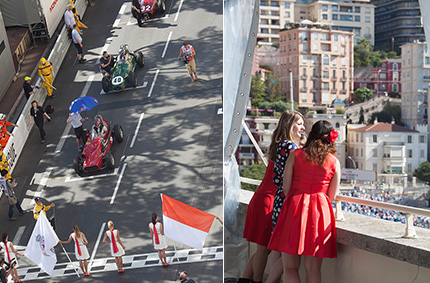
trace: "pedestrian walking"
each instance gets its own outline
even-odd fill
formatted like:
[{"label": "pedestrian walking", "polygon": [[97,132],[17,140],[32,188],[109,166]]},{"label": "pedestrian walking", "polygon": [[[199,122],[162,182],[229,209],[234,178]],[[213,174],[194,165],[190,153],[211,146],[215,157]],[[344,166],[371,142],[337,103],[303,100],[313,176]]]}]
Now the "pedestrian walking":
[{"label": "pedestrian walking", "polygon": [[3,233],[1,243],[0,241],[0,246],[1,250],[3,250],[5,257],[5,259],[6,269],[8,273],[12,274],[12,277],[15,283],[21,282],[21,280],[19,280],[18,274],[16,268],[19,267],[16,255],[23,256],[25,255],[16,251],[12,242],[8,241],[8,235],[7,233]]},{"label": "pedestrian walking", "polygon": [[40,61],[40,63],[38,67],[38,72],[43,82],[41,86],[42,87],[46,89],[48,97],[52,98],[56,95],[53,95],[53,79],[55,78],[54,74],[54,70],[50,62],[48,62],[43,56]]},{"label": "pedestrian walking", "polygon": [[66,8],[66,10],[64,14],[64,18],[65,24],[68,29],[71,32],[73,28],[73,25],[76,24],[75,18],[73,13],[72,8],[73,4],[71,4],[69,3]]},{"label": "pedestrian walking", "polygon": [[84,134],[83,126],[82,122],[89,119],[87,118],[89,117],[84,118],[83,119],[79,113],[69,113],[69,116],[67,120],[67,123],[71,123],[71,124],[74,129],[74,131],[76,136],[76,140],[78,145],[78,149],[81,151],[83,148],[83,143],[82,139]]},{"label": "pedestrian walking", "polygon": [[32,126],[34,122],[39,129],[39,131],[41,139],[41,143],[45,143],[46,134],[44,130],[44,117],[45,117],[50,121],[52,120],[51,119],[49,115],[45,112],[41,106],[39,106],[38,102],[34,100],[34,101],[31,102],[32,106],[30,109],[30,125]]},{"label": "pedestrian walking", "polygon": [[335,218],[331,203],[337,194],[341,175],[340,163],[336,156],[337,149],[335,144],[338,134],[331,123],[323,119],[314,124],[304,148],[295,150],[289,157],[285,166],[283,189],[286,198],[278,219],[278,223],[273,232],[268,248],[282,253],[283,277],[283,282],[300,282],[299,270],[301,261],[301,256],[305,256],[304,261],[306,273],[306,282],[321,282],[321,267],[323,258],[337,258],[337,252]]},{"label": "pedestrian walking", "polygon": [[196,53],[194,49],[188,42],[184,42],[182,47],[181,47],[179,56],[178,57],[180,60],[181,56],[188,72],[191,77],[191,80],[192,84],[195,80],[199,80],[198,79],[196,72],[196,65],[194,55],[195,57]]},{"label": "pedestrian walking", "polygon": [[[111,251],[111,255],[116,258],[115,259],[116,265],[117,265],[118,273],[121,274],[124,272],[123,266],[123,262],[122,257],[125,253],[125,247],[122,242],[119,235],[119,231],[115,229],[114,228],[114,223],[111,221],[108,222],[108,227],[109,231],[106,231],[103,239],[103,243],[110,243]],[[109,238],[109,241],[105,239]]]},{"label": "pedestrian walking", "polygon": [[4,195],[5,195],[9,203],[9,210],[8,215],[9,221],[14,221],[17,219],[13,217],[14,211],[14,206],[16,207],[18,211],[20,216],[24,215],[26,213],[21,207],[21,206],[20,202],[16,196],[14,191],[12,185],[5,177],[8,173],[8,171],[4,169],[2,171],[1,169],[0,185]]},{"label": "pedestrian walking", "polygon": [[141,8],[140,1],[138,0],[133,0],[132,3],[132,14],[137,20],[139,28],[143,26],[142,19]]},{"label": "pedestrian walking", "polygon": [[27,101],[30,97],[32,95],[35,93],[35,88],[37,89],[41,88],[39,86],[35,86],[30,84],[31,80],[32,79],[28,76],[27,75],[24,79],[23,88]]},{"label": "pedestrian walking", "polygon": [[77,224],[76,226],[76,223],[73,227],[73,233],[71,233],[67,241],[58,241],[62,244],[67,244],[71,242],[73,239],[75,248],[75,254],[76,258],[79,262],[80,267],[85,277],[89,277],[90,275],[89,271],[88,270],[88,263],[87,261],[90,257],[86,246],[88,243],[84,233],[81,232]]},{"label": "pedestrian walking", "polygon": [[168,267],[169,265],[167,262],[165,250],[168,246],[166,240],[163,229],[163,225],[159,222],[157,221],[158,217],[157,213],[153,213],[152,216],[152,220],[150,224],[149,222],[149,229],[151,234],[152,242],[153,246],[154,244],[154,249],[158,250],[158,255],[163,266],[164,267]]},{"label": "pedestrian walking", "polygon": [[80,64],[82,64],[87,60],[83,58],[82,51],[83,46],[82,43],[82,38],[78,31],[78,28],[77,24],[74,24],[73,26],[72,35],[72,39],[75,46],[77,50],[77,57],[78,59]]},{"label": "pedestrian walking", "polygon": [[192,279],[188,278],[187,272],[185,271],[180,271],[178,274],[178,279],[179,279],[181,283],[197,283]]}]

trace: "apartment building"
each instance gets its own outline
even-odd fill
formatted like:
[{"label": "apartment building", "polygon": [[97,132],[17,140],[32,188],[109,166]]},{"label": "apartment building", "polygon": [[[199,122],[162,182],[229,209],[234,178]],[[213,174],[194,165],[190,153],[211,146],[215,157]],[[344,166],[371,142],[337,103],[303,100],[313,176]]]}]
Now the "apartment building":
[{"label": "apartment building", "polygon": [[381,67],[365,67],[355,68],[354,85],[354,89],[361,88],[367,88],[372,90],[375,95],[379,96],[391,93],[401,93],[401,78],[402,66],[401,59],[388,59],[381,62]]},{"label": "apartment building", "polygon": [[402,70],[402,75],[401,79],[402,89],[401,95],[402,103],[402,121],[413,130],[419,124],[428,124],[428,88],[430,81],[430,56],[429,51],[425,42],[420,42],[416,40],[416,41],[401,46]]},{"label": "apartment building", "polygon": [[260,44],[271,44],[279,41],[279,31],[291,23],[299,23],[305,20],[310,20],[317,22],[321,25],[328,25],[333,29],[354,32],[356,42],[363,38],[368,40],[374,45],[374,5],[370,3],[370,0],[357,0],[353,1],[345,0],[296,0],[298,1],[284,0],[275,1],[271,0],[260,0],[260,20],[258,37]]},{"label": "apartment building", "polygon": [[381,173],[407,173],[410,178],[415,170],[422,162],[427,161],[427,132],[421,132],[397,125],[393,123],[377,123],[356,128],[352,128],[357,125],[348,125],[348,157],[354,160],[358,169],[363,170],[369,170]]},{"label": "apartment building", "polygon": [[399,46],[417,40],[425,41],[425,36],[421,21],[421,14],[418,0],[372,0],[372,4],[376,5],[375,10],[375,45],[386,49],[390,50],[395,46]]},{"label": "apartment building", "polygon": [[344,31],[315,28],[300,27],[280,31],[280,81],[283,92],[289,100],[290,96],[290,72],[292,72],[293,84],[293,98],[300,106],[311,107],[326,106],[331,105],[336,98],[344,101],[348,101],[352,92],[353,84],[353,33]]}]

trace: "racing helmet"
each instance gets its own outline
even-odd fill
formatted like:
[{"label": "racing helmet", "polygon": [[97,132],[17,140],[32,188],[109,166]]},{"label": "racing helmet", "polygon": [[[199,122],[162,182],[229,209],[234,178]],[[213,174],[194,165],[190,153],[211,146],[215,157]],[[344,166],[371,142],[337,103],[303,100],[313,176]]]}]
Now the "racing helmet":
[{"label": "racing helmet", "polygon": [[6,118],[6,114],[0,113],[0,120],[4,120]]},{"label": "racing helmet", "polygon": [[45,65],[47,61],[46,60],[43,56],[40,60],[40,63],[43,65]]},{"label": "racing helmet", "polygon": [[103,119],[101,115],[99,114],[97,114],[94,118],[94,123],[96,127],[101,127],[103,123]]}]

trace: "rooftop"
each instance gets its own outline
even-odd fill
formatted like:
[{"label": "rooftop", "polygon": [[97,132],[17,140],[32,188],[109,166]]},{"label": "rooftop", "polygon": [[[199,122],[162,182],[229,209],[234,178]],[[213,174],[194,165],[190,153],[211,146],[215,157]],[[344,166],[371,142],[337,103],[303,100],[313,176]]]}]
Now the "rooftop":
[{"label": "rooftop", "polygon": [[366,132],[411,132],[418,133],[418,131],[394,124],[383,122],[379,122],[379,123],[366,126],[354,129],[350,129],[351,131]]}]

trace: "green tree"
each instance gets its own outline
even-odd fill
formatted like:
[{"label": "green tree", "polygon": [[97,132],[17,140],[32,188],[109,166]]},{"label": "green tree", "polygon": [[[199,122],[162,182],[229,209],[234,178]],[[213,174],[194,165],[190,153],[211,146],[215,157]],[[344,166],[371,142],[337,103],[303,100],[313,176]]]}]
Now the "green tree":
[{"label": "green tree", "polygon": [[[263,180],[266,171],[266,167],[263,161],[258,163],[253,164],[248,168],[240,169],[239,173],[241,177],[244,177],[259,180]],[[253,191],[257,191],[258,186],[244,183],[241,183],[241,188],[245,190]]]},{"label": "green tree", "polygon": [[361,106],[360,110],[360,114],[358,124],[362,124],[364,121],[364,110]]},{"label": "green tree", "polygon": [[253,108],[254,107],[256,107],[261,103],[265,101],[266,84],[265,83],[261,78],[261,74],[257,76],[253,76],[251,80],[250,96]]},{"label": "green tree", "polygon": [[416,170],[415,170],[413,175],[420,180],[428,183],[429,185],[430,183],[430,162],[426,161],[422,163],[421,164]]},{"label": "green tree", "polygon": [[366,101],[372,97],[373,96],[373,92],[369,89],[364,87],[365,88],[359,88],[355,90],[354,89],[355,101],[359,103],[362,102]]},{"label": "green tree", "polygon": [[373,48],[368,40],[362,38],[354,48],[354,67],[366,66],[370,65],[370,60],[369,62],[370,54],[373,50]]},{"label": "green tree", "polygon": [[385,105],[382,111],[373,113],[372,114],[368,121],[368,123],[373,123],[376,117],[379,122],[384,122],[391,123],[393,119],[397,125],[404,126],[404,124],[401,120],[401,107],[397,105],[392,105],[386,104],[388,105]]},{"label": "green tree", "polygon": [[263,102],[270,102],[281,101],[283,96],[282,97],[281,85],[279,79],[273,73],[269,73],[266,75],[266,79],[264,82],[261,78],[261,75],[253,76],[251,80],[251,87],[250,94],[252,107],[256,108],[260,108]]}]

